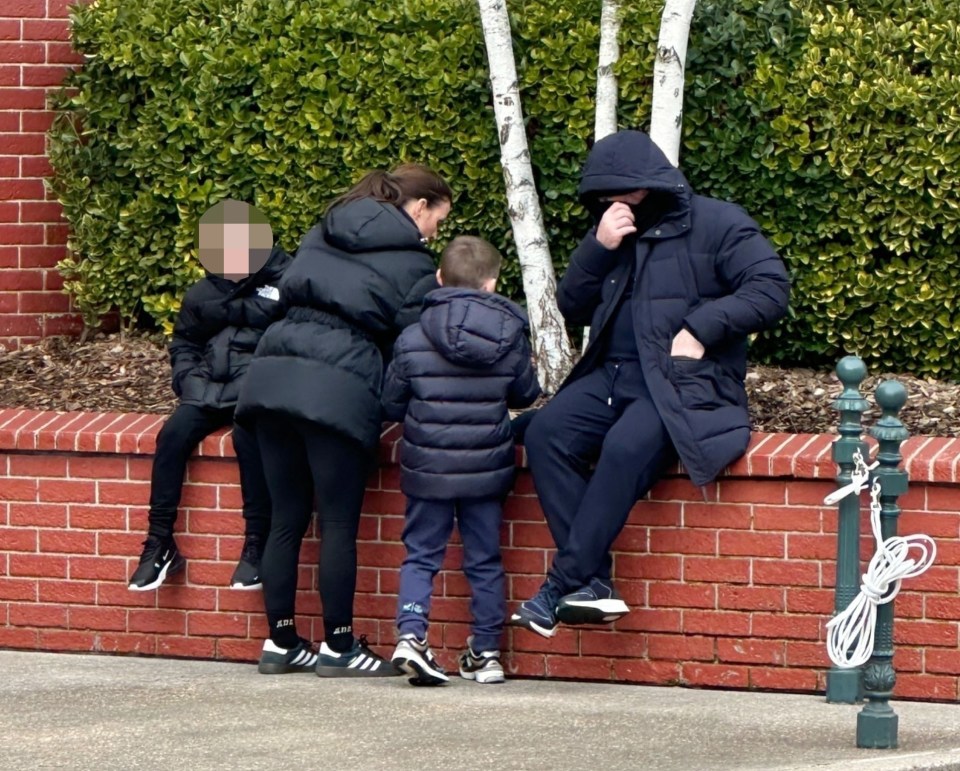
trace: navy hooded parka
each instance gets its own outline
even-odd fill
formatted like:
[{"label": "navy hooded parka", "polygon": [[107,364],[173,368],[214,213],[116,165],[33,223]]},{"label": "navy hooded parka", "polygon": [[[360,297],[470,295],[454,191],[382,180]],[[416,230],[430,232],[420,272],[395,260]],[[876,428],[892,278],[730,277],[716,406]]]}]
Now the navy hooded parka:
[{"label": "navy hooded parka", "polygon": [[[601,364],[610,338],[610,326],[629,280],[633,280],[630,308],[640,365],[653,403],[692,482],[701,486],[713,480],[725,467],[743,454],[749,441],[750,427],[744,385],[748,335],[771,327],[787,310],[789,283],[784,265],[756,224],[738,205],[694,194],[682,173],[672,165],[645,133],[623,130],[596,143],[583,169],[579,192],[582,203],[599,219],[607,205],[599,200],[602,194],[640,190],[650,190],[648,200],[663,210],[612,251],[598,243],[594,228],[571,256],[570,264],[558,288],[558,306],[569,324],[590,324],[589,346],[564,385],[575,381]],[[685,327],[706,349],[701,360],[675,358],[670,355],[673,338]]]}]

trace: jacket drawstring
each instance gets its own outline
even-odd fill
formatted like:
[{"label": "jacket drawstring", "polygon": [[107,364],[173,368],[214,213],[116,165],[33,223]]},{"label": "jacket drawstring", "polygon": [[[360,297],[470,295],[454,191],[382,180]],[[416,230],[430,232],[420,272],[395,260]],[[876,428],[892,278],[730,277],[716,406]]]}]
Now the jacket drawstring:
[{"label": "jacket drawstring", "polygon": [[608,407],[613,405],[614,389],[616,379],[622,362],[618,361],[614,363],[614,368],[613,375],[611,380],[610,389],[610,394],[607,400]]}]

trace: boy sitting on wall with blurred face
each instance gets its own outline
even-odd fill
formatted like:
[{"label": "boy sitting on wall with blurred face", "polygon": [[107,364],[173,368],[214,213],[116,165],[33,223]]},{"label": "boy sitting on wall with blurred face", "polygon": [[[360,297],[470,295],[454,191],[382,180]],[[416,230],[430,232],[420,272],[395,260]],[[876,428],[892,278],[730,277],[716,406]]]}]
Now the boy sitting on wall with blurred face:
[{"label": "boy sitting on wall with blurred face", "polygon": [[398,338],[386,378],[382,401],[387,419],[404,421],[401,449],[401,488],[407,496],[406,521],[402,537],[408,553],[401,568],[397,618],[399,639],[391,661],[417,685],[441,685],[449,679],[426,643],[433,579],[441,567],[455,519],[463,542],[463,569],[471,588],[472,633],[458,662],[460,676],[484,684],[505,681],[498,648],[506,616],[504,572],[499,549],[503,498],[512,487],[515,475],[515,450],[507,409],[529,406],[541,392],[532,364],[527,316],[520,307],[495,292],[502,257],[490,243],[476,237],[462,236],[453,239],[443,252],[437,278],[442,287],[427,294],[419,323],[408,327]]},{"label": "boy sitting on wall with blurred face", "polygon": [[180,402],[158,434],[152,472],[147,535],[139,562],[127,586],[132,591],[156,590],[169,576],[180,572],[186,565],[173,536],[188,459],[205,436],[232,424],[232,440],[239,464],[245,524],[245,542],[230,586],[251,591],[260,588],[259,563],[270,527],[271,507],[255,435],[232,421],[240,384],[258,342],[265,329],[282,314],[277,285],[291,257],[273,243],[272,232],[264,215],[246,203],[227,199],[208,210],[199,221],[200,259],[207,272],[184,296],[169,348],[172,366],[172,386]]}]

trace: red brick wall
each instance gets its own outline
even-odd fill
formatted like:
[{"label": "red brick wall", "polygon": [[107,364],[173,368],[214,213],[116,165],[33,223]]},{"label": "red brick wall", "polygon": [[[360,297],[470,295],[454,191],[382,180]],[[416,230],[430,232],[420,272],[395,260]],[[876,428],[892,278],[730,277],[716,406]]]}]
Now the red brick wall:
[{"label": "red brick wall", "polygon": [[[760,435],[755,436],[750,453],[710,490],[708,502],[683,477],[667,477],[635,511],[615,547],[615,578],[633,611],[613,628],[562,630],[550,641],[524,631],[510,629],[505,640],[509,670],[519,675],[803,691],[823,690],[827,665],[823,627],[833,608],[836,513],[821,500],[834,487],[829,436]],[[151,455],[162,416],[47,413],[0,410],[0,646],[27,649],[134,653],[254,661],[266,632],[260,594],[226,589],[243,539],[238,476],[228,436],[217,434],[204,442],[189,469],[177,539],[188,560],[187,571],[156,592],[132,593],[125,588],[145,531]],[[901,533],[926,532],[938,540],[938,562],[924,575],[908,582],[896,601],[897,695],[954,701],[960,675],[958,572],[960,564],[960,440],[916,438],[904,445],[912,487],[902,501]],[[387,441],[380,470],[371,477],[361,526],[357,629],[388,652],[392,642],[404,501]],[[528,475],[524,471],[507,505],[503,541],[511,602],[529,597],[538,587],[548,563],[551,542]],[[458,570],[460,550],[454,545],[437,581],[431,640],[448,666],[468,634],[467,584]],[[317,640],[322,634],[316,578],[317,539],[311,531],[301,554],[299,610],[301,631]]]},{"label": "red brick wall", "polygon": [[67,228],[58,205],[45,189],[44,180],[51,172],[45,153],[45,135],[53,116],[47,108],[47,96],[59,87],[68,68],[84,60],[71,50],[67,9],[73,0],[1,0],[0,5],[0,346],[12,349],[42,336],[77,333],[82,327],[78,315],[71,312],[70,299],[61,292],[62,280],[54,266],[64,257]]}]

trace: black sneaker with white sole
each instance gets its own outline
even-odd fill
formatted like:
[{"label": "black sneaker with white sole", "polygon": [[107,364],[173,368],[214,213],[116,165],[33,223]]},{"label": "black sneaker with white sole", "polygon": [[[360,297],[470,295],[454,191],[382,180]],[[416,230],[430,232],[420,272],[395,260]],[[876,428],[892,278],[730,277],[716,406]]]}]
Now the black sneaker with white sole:
[{"label": "black sneaker with white sole", "polygon": [[264,545],[263,539],[258,535],[247,535],[241,553],[240,559],[231,579],[231,588],[243,590],[255,590],[261,588],[260,567]]},{"label": "black sneaker with white sole", "polygon": [[629,608],[610,581],[595,578],[586,586],[572,593],[561,597],[557,606],[557,617],[565,624],[574,625],[611,623],[629,613]]},{"label": "black sneaker with white sole", "polygon": [[321,645],[316,668],[317,677],[383,677],[398,676],[402,673],[389,662],[369,648],[365,636],[359,638],[355,639],[352,648],[348,651],[339,653],[332,650],[324,641]]},{"label": "black sneaker with white sole", "polygon": [[157,588],[165,581],[168,576],[178,573],[185,567],[185,560],[179,552],[173,538],[163,539],[148,535],[147,539],[143,542],[144,546],[138,566],[129,580],[128,589],[132,591],[147,591]]},{"label": "black sneaker with white sole", "polygon": [[264,642],[258,666],[259,674],[283,674],[314,671],[318,659],[318,655],[311,642],[302,638],[296,646],[289,649],[282,648],[269,639]]},{"label": "black sneaker with white sole", "polygon": [[400,637],[391,659],[394,666],[404,673],[411,676],[409,682],[413,685],[441,685],[449,682],[449,678],[443,668],[437,661],[425,640],[420,640],[413,634],[404,634]]}]

